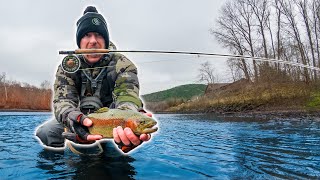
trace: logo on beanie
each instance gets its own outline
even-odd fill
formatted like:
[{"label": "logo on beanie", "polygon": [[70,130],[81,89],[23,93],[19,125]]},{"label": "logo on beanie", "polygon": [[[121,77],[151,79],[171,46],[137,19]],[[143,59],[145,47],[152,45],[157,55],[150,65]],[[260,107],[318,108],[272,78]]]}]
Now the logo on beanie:
[{"label": "logo on beanie", "polygon": [[93,24],[99,26],[101,23],[101,21],[97,18],[93,18],[92,21]]}]

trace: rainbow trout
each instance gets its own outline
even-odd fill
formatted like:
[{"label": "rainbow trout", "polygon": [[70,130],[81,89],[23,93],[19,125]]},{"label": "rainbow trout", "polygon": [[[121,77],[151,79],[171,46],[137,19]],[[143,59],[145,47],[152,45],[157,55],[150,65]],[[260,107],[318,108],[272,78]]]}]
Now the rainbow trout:
[{"label": "rainbow trout", "polygon": [[145,115],[141,113],[129,110],[128,110],[102,108],[97,111],[88,115],[88,118],[93,121],[93,125],[90,127],[88,129],[91,134],[98,134],[103,136],[103,138],[113,138],[113,128],[120,126],[124,128],[127,127],[131,128],[135,135],[140,135],[146,133],[152,133],[158,130],[158,128],[154,126],[158,123],[154,119]]}]

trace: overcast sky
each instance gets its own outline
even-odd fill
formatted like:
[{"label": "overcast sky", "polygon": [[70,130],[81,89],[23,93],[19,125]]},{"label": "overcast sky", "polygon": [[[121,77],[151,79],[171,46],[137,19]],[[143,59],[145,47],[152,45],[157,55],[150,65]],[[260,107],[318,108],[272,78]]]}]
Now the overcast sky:
[{"label": "overcast sky", "polygon": [[[1,23],[0,34],[0,50],[1,56],[0,73],[5,72],[9,80],[16,80],[38,86],[45,80],[53,81],[57,66],[64,57],[58,54],[58,50],[72,50],[77,48],[75,38],[76,22],[81,16],[87,5],[94,5],[107,21],[111,39],[116,45],[119,50],[153,50],[210,52],[215,53],[226,53],[227,51],[222,48],[209,31],[214,26],[221,7],[226,1],[214,0],[135,0],[61,0],[49,1],[39,0],[25,1],[11,0],[0,3],[0,19]],[[140,54],[126,53],[125,55],[137,65],[141,87],[141,94],[154,92],[174,87],[174,86],[196,82],[200,64],[209,60],[219,75],[220,81],[230,81],[230,74],[224,59],[216,57],[205,57],[174,55]]]}]

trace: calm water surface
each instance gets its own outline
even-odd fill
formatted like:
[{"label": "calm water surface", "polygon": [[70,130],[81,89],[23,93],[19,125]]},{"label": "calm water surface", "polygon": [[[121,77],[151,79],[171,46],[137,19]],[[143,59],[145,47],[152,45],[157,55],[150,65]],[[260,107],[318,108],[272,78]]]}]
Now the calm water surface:
[{"label": "calm water surface", "polygon": [[107,144],[109,151],[99,156],[79,156],[67,151],[52,151],[44,150],[34,136],[35,127],[53,116],[49,113],[0,112],[0,179],[249,179],[320,179],[320,118],[272,119],[267,119],[220,117],[212,115],[155,115],[159,123],[160,131],[153,135],[153,140],[128,155],[114,155],[116,151],[111,142]]}]

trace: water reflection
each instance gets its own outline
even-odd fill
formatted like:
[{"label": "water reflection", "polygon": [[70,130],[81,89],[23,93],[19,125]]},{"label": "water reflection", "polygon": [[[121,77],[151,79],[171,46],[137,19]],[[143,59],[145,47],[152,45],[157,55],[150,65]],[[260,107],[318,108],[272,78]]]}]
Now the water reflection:
[{"label": "water reflection", "polygon": [[108,143],[104,143],[103,146],[106,150],[103,154],[94,156],[76,155],[71,152],[67,150],[61,151],[43,150],[38,154],[38,158],[36,167],[44,171],[50,177],[54,177],[58,179],[62,178],[75,179],[133,179],[136,174],[135,168],[130,164],[136,160],[128,155],[123,155],[117,150]]}]

